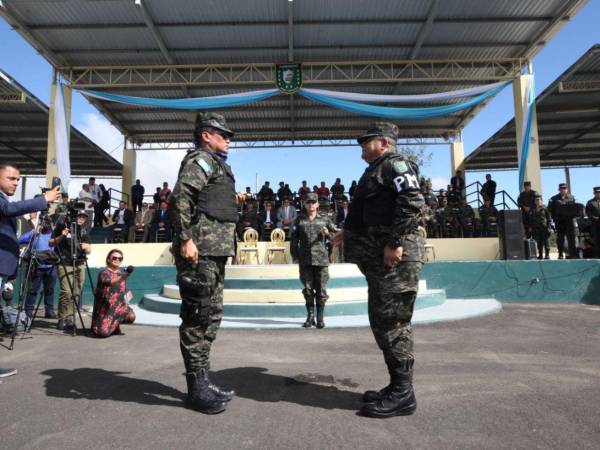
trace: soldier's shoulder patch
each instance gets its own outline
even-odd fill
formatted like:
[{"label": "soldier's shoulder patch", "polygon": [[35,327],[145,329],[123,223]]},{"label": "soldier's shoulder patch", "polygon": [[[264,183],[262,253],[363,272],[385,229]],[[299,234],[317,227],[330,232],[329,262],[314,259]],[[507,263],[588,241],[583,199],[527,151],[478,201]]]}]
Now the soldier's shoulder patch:
[{"label": "soldier's shoulder patch", "polygon": [[200,166],[207,176],[209,176],[212,174],[213,170],[210,164],[202,158],[195,159],[195,163]]},{"label": "soldier's shoulder patch", "polygon": [[404,173],[408,171],[409,170],[408,166],[404,160],[402,159],[394,159],[392,162],[392,168],[393,166],[395,172],[398,173]]}]

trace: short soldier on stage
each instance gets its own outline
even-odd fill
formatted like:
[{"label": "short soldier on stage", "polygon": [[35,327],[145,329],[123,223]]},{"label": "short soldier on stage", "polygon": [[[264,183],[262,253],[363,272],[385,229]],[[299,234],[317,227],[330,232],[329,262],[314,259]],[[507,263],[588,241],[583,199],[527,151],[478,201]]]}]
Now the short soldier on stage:
[{"label": "short soldier on stage", "polygon": [[549,239],[552,220],[551,216],[547,208],[543,204],[542,196],[540,194],[536,194],[535,199],[535,206],[532,211],[532,236],[537,245],[538,259],[549,259],[550,243]]},{"label": "short soldier on stage", "polygon": [[559,259],[564,259],[564,241],[566,236],[568,244],[568,258],[576,258],[575,231],[573,220],[576,215],[573,210],[575,203],[575,198],[569,194],[567,186],[564,182],[559,185],[559,194],[554,195],[550,200],[548,205],[548,209],[555,223],[557,236],[557,243]]},{"label": "short soldier on stage", "polygon": [[196,148],[188,151],[181,164],[177,181],[169,202],[173,207],[175,233],[172,246],[177,272],[177,276],[182,302],[181,307],[180,346],[186,370],[186,378],[188,389],[187,406],[204,413],[211,414],[222,412],[235,392],[212,384],[209,378],[209,354],[223,315],[223,291],[225,264],[228,257],[234,255],[236,222],[238,218],[234,180],[230,166],[226,163],[229,141],[234,133],[226,127],[225,119],[221,115],[210,113],[198,113],[194,136]]},{"label": "short soldier on stage", "polygon": [[366,277],[368,285],[368,307],[370,324],[376,341],[382,352],[391,378],[388,386],[379,391],[366,391],[363,397],[365,404],[361,410],[362,415],[381,418],[415,413],[416,403],[412,382],[414,357],[411,321],[415,303],[423,257],[423,241],[417,228],[424,199],[419,189],[419,171],[417,165],[396,153],[398,129],[394,124],[381,122],[376,124],[357,140],[362,148],[362,157],[369,165],[359,181],[343,230],[334,237],[334,245],[344,241],[345,260],[356,263]]},{"label": "short soldier on stage", "polygon": [[600,187],[594,187],[594,197],[587,202],[585,210],[587,217],[591,220],[590,227],[590,232],[593,243],[594,255],[595,258],[600,258]]},{"label": "short soldier on stage", "polygon": [[329,262],[326,240],[337,231],[330,218],[326,215],[318,212],[319,204],[317,194],[313,193],[307,193],[305,199],[304,206],[306,211],[297,218],[292,227],[290,245],[291,255],[295,262],[299,262],[300,279],[304,286],[303,293],[306,302],[307,318],[303,326],[308,328],[315,325],[314,315],[315,299],[317,306],[317,317],[316,328],[324,328],[324,309],[328,296],[326,290],[326,285],[329,278],[328,266]]}]

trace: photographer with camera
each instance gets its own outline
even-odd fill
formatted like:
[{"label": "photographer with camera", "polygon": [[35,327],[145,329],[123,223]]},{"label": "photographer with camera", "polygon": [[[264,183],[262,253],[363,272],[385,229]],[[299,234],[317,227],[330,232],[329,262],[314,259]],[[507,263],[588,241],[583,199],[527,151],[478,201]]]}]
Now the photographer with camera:
[{"label": "photographer with camera", "polygon": [[[19,248],[16,235],[16,218],[21,215],[32,212],[46,210],[48,202],[53,202],[60,194],[60,186],[45,192],[42,196],[29,200],[9,202],[8,197],[14,195],[20,178],[20,172],[18,168],[11,164],[0,163],[0,292],[3,292],[8,279],[14,277],[17,269],[19,254]],[[0,377],[16,374],[16,369],[0,369]]]},{"label": "photographer with camera", "polygon": [[[47,264],[41,261],[41,256],[35,259],[36,263],[30,272],[29,281],[29,291],[25,306],[25,310],[28,317],[33,317],[37,294],[41,285],[43,285],[45,313],[45,318],[55,319],[57,314],[54,311],[54,287],[56,283],[57,272],[54,264]],[[44,255],[51,251],[54,256],[53,248],[49,243],[52,237],[52,226],[49,217],[45,216],[35,230],[29,231],[21,235],[18,239],[18,243],[30,245],[33,252],[37,255]]]},{"label": "photographer with camera", "polygon": [[124,335],[120,328],[120,324],[130,324],[134,322],[136,317],[134,311],[127,305],[132,296],[131,292],[127,290],[126,281],[130,275],[134,270],[134,266],[129,266],[122,272],[120,266],[123,261],[123,253],[118,249],[111,249],[107,255],[106,260],[106,268],[98,274],[96,289],[94,295],[94,304],[91,329],[95,336],[104,338],[113,335]]},{"label": "photographer with camera", "polygon": [[[58,267],[58,276],[61,290],[59,297],[57,330],[63,330],[72,328],[74,324],[71,318],[74,314],[75,302],[79,303],[85,278],[85,263],[91,250],[90,238],[85,225],[88,219],[88,214],[82,210],[73,210],[80,205],[76,204],[70,206],[70,212],[56,226],[53,232],[53,237],[49,242],[55,249],[61,259],[61,263]],[[70,223],[69,216],[76,216],[75,223]]]}]

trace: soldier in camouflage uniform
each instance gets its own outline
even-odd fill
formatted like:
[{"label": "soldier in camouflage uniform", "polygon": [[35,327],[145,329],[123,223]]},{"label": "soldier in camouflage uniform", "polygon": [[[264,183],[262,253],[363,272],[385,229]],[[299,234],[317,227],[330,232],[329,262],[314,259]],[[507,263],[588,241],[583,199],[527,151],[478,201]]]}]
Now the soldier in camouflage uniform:
[{"label": "soldier in camouflage uniform", "polygon": [[315,325],[314,315],[315,299],[317,307],[317,317],[316,328],[324,328],[324,307],[328,298],[326,287],[329,277],[328,267],[329,263],[328,251],[325,241],[337,231],[330,218],[326,215],[318,213],[319,204],[317,194],[313,193],[307,193],[304,205],[306,212],[300,215],[295,221],[292,227],[290,243],[290,249],[293,260],[299,262],[300,279],[304,286],[303,293],[306,302],[307,318],[303,326],[307,328]]},{"label": "soldier in camouflage uniform", "polygon": [[186,370],[186,379],[188,387],[187,406],[204,413],[211,414],[222,412],[234,394],[233,390],[218,387],[211,383],[209,377],[209,355],[212,343],[215,339],[223,314],[223,289],[226,258],[234,255],[236,223],[238,219],[234,178],[230,166],[226,163],[229,141],[234,133],[226,127],[225,120],[221,115],[210,113],[198,113],[194,136],[196,148],[187,152],[180,166],[177,182],[170,197],[174,218],[173,253],[177,270],[177,278],[182,301],[181,307],[180,346]]},{"label": "soldier in camouflage uniform", "polygon": [[549,239],[552,220],[551,216],[547,208],[543,204],[542,197],[540,194],[536,194],[535,199],[535,205],[532,211],[532,236],[537,245],[538,255],[538,259],[549,259],[550,243]]},{"label": "soldier in camouflage uniform", "polygon": [[411,321],[417,293],[424,252],[423,241],[417,228],[424,199],[419,189],[419,170],[415,163],[405,159],[396,152],[398,129],[394,124],[381,122],[376,124],[357,140],[362,148],[362,157],[369,165],[360,179],[343,229],[334,238],[334,244],[344,243],[344,250],[347,261],[356,263],[367,279],[369,320],[376,341],[383,354],[391,379],[390,384],[381,390],[365,392],[363,398],[365,403],[360,414],[371,417],[386,417],[412,414],[416,409],[416,401],[412,385],[413,364],[414,360]]}]

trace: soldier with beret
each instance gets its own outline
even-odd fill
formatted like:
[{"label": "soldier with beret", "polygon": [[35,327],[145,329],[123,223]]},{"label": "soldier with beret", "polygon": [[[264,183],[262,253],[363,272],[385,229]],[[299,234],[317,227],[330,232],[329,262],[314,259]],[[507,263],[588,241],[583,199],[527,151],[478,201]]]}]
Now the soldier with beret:
[{"label": "soldier with beret", "polygon": [[556,228],[559,259],[564,259],[564,242],[566,236],[568,244],[568,258],[576,258],[575,231],[573,220],[576,215],[573,212],[572,208],[567,205],[575,206],[575,198],[569,192],[566,183],[559,183],[559,193],[550,198],[548,209],[555,223]]},{"label": "soldier with beret", "polygon": [[423,260],[424,248],[418,225],[424,200],[419,187],[419,169],[414,162],[406,159],[397,153],[396,146],[399,131],[395,124],[380,122],[373,125],[358,141],[362,148],[362,158],[369,164],[359,182],[342,231],[334,237],[334,244],[344,243],[345,260],[356,263],[367,279],[369,320],[376,341],[383,354],[391,378],[389,385],[378,391],[366,391],[363,396],[364,405],[361,410],[362,415],[379,418],[413,414],[416,409],[416,401],[412,384],[414,358],[411,321],[417,294],[419,278]]},{"label": "soldier with beret", "polygon": [[[302,291],[305,299],[307,318],[303,326],[307,328],[314,326],[324,328],[324,308],[328,298],[326,287],[329,277],[328,267],[329,263],[328,250],[325,243],[337,230],[329,217],[318,212],[319,206],[317,193],[307,193],[305,199],[304,207],[306,211],[296,218],[292,227],[290,243],[290,250],[293,260],[299,264],[300,279],[304,287]],[[316,325],[314,318],[315,300],[317,311],[317,318]]]},{"label": "soldier with beret", "polygon": [[535,205],[532,211],[532,237],[535,241],[537,245],[538,257],[539,260],[544,259],[549,259],[550,243],[549,237],[550,238],[552,219],[550,213],[543,203],[542,197],[540,194],[536,194],[535,199]]},{"label": "soldier with beret", "polygon": [[594,197],[588,201],[585,208],[586,214],[591,221],[590,228],[590,232],[593,243],[594,258],[600,258],[600,187],[593,187]]},{"label": "soldier with beret", "polygon": [[236,223],[238,219],[237,202],[241,200],[235,191],[235,181],[230,166],[226,163],[229,143],[234,134],[227,126],[224,116],[213,113],[198,113],[194,135],[195,148],[188,151],[181,163],[177,181],[169,201],[172,206],[175,233],[172,248],[177,270],[177,278],[182,301],[181,307],[180,346],[185,366],[188,391],[186,402],[188,407],[207,414],[221,413],[235,394],[233,390],[216,386],[209,380],[209,355],[223,316],[223,290],[226,259],[230,256],[234,256]]}]

